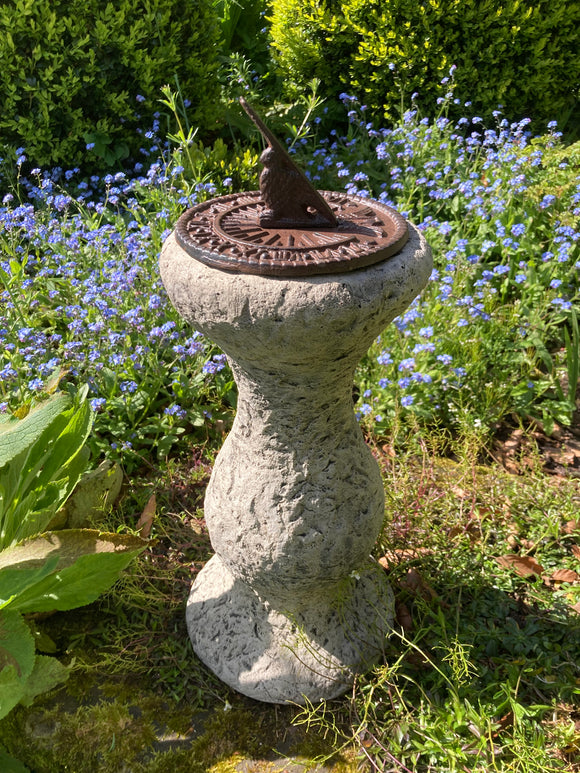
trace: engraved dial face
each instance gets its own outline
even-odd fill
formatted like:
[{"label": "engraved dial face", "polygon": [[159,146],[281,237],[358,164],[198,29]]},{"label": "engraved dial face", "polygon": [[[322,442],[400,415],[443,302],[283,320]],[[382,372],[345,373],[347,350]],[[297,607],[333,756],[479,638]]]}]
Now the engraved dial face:
[{"label": "engraved dial face", "polygon": [[176,238],[184,250],[193,257],[211,266],[232,272],[276,276],[299,276],[349,271],[382,261],[399,251],[408,239],[408,228],[405,219],[392,209],[376,201],[337,192],[320,192],[338,219],[338,227],[326,227],[314,224],[311,228],[281,227],[263,227],[258,219],[265,206],[258,191],[216,198],[187,210],[179,219],[176,226]]}]

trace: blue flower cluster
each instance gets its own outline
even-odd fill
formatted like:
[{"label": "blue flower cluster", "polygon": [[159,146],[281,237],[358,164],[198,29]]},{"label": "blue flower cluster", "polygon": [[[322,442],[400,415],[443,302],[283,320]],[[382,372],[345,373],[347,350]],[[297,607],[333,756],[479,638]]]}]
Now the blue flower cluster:
[{"label": "blue flower cluster", "polygon": [[156,160],[145,169],[138,163],[131,173],[121,173],[74,183],[78,170],[32,171],[27,178],[21,177],[17,191],[5,195],[0,210],[0,412],[14,408],[45,388],[55,373],[74,383],[89,383],[92,408],[97,412],[96,434],[105,449],[112,440],[120,451],[150,445],[164,434],[178,435],[177,426],[186,427],[206,400],[212,378],[225,367],[224,358],[197,332],[187,328],[174,312],[162,286],[157,267],[159,249],[184,206],[208,195],[216,188],[206,183],[183,187],[180,167]]},{"label": "blue flower cluster", "polygon": [[[380,433],[399,415],[458,427],[470,421],[474,427],[490,428],[504,413],[516,412],[566,420],[572,406],[564,372],[572,363],[577,331],[579,249],[580,181],[552,125],[543,137],[531,138],[526,120],[510,124],[497,111],[495,128],[486,128],[478,116],[450,122],[443,102],[440,114],[431,121],[410,109],[394,127],[375,128],[354,96],[342,95],[350,122],[348,132],[313,142],[300,141],[291,149],[316,186],[380,200],[408,217],[425,235],[434,252],[435,265],[428,288],[376,341],[357,374],[361,387],[360,420]],[[179,320],[167,299],[158,274],[157,259],[162,244],[183,208],[214,194],[232,191],[232,178],[187,182],[182,156],[170,158],[156,126],[144,136],[143,160],[124,172],[80,181],[78,169],[33,170],[3,197],[0,212],[0,410],[10,410],[43,388],[57,370],[74,383],[88,382],[96,416],[96,438],[104,448],[112,442],[121,452],[139,454],[155,445],[166,450],[188,426],[207,423],[232,383],[225,357]],[[25,151],[19,148],[19,168],[24,169]]]},{"label": "blue flower cluster", "polygon": [[[314,152],[303,157],[319,186],[377,199],[399,211],[421,229],[432,246],[436,265],[427,290],[383,334],[360,369],[361,386],[372,389],[358,412],[373,423],[389,423],[400,408],[411,410],[414,416],[455,426],[469,412],[475,427],[489,428],[507,412],[569,420],[573,406],[573,392],[562,402],[561,384],[566,382],[566,366],[573,354],[573,344],[563,351],[566,332],[573,334],[578,306],[580,177],[570,168],[553,121],[543,137],[530,137],[527,119],[510,124],[496,111],[496,128],[486,128],[479,116],[449,121],[443,99],[440,115],[431,121],[411,109],[395,127],[376,129],[354,95],[341,94],[350,122],[348,134],[322,140]],[[535,384],[534,404],[530,404],[530,383]]]}]

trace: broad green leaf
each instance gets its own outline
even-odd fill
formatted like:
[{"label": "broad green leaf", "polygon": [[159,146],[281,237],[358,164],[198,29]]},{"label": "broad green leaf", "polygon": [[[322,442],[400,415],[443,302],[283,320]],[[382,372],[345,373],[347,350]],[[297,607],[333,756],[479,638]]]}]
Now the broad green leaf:
[{"label": "broad green leaf", "polygon": [[35,658],[35,649],[33,637],[27,625],[20,614],[8,609],[2,609],[0,613],[0,718],[6,716],[9,712],[21,699],[25,692],[24,686],[33,669]]},{"label": "broad green leaf", "polygon": [[[66,397],[66,403],[62,403],[58,394],[48,402],[56,401],[60,403],[61,410],[43,430],[30,446],[26,447],[7,464],[0,468],[0,549],[44,531],[53,518],[54,514],[64,503],[71,493],[87,466],[88,453],[84,453],[84,446],[92,425],[93,415],[88,402],[62,410],[70,399]],[[22,429],[27,419],[10,423]]]},{"label": "broad green leaf", "polygon": [[4,773],[30,773],[30,770],[20,762],[9,755],[0,748],[0,770]]},{"label": "broad green leaf", "polygon": [[35,612],[71,609],[91,603],[114,583],[123,569],[147,546],[146,542],[138,537],[99,532],[94,530],[64,530],[58,532],[41,535],[0,554],[0,570],[5,567],[28,569],[38,568],[50,557],[57,557],[58,561],[54,571],[23,591],[9,602],[9,608],[25,612]]},{"label": "broad green leaf", "polygon": [[61,413],[43,433],[29,449],[26,459],[22,464],[21,485],[21,490],[25,491],[31,487],[38,488],[48,484],[53,478],[67,478],[67,467],[76,456],[86,441],[92,424],[92,413],[87,403],[83,403],[79,408],[72,408]]},{"label": "broad green leaf", "polygon": [[24,686],[24,693],[20,701],[20,703],[26,706],[30,705],[35,697],[50,690],[66,681],[70,675],[70,669],[61,663],[56,658],[43,655],[37,655],[32,672]]},{"label": "broad green leaf", "polygon": [[51,444],[49,449],[39,448],[39,452],[43,456],[41,472],[39,478],[39,482],[53,480],[57,474],[59,478],[64,477],[69,466],[84,445],[91,429],[93,416],[89,404],[85,402],[75,409],[64,414],[68,420],[65,426]]},{"label": "broad green leaf", "polygon": [[0,609],[5,606],[20,593],[35,584],[54,571],[58,562],[58,558],[54,556],[47,560],[43,566],[36,568],[27,569],[17,568],[18,569],[6,568],[0,570]]},{"label": "broad green leaf", "polygon": [[100,464],[97,469],[83,474],[64,506],[69,528],[83,528],[88,526],[92,520],[99,517],[110,508],[118,496],[122,486],[123,474],[121,466],[117,463],[106,460]]},{"label": "broad green leaf", "polygon": [[66,393],[59,393],[50,397],[50,399],[33,408],[24,419],[0,422],[0,467],[5,465],[37,440],[46,429],[70,404],[71,399]]},{"label": "broad green leaf", "polygon": [[139,548],[144,549],[149,543],[139,537],[114,533],[102,532],[92,529],[68,529],[55,532],[48,532],[29,539],[20,544],[0,552],[0,570],[7,567],[25,569],[42,567],[49,557],[57,556],[58,562],[56,569],[60,570],[72,565],[80,556],[95,553],[121,553]]}]

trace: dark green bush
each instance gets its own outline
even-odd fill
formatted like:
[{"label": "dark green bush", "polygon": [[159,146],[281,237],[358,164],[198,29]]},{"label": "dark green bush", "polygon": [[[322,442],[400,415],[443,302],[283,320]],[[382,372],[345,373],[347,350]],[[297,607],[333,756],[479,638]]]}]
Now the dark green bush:
[{"label": "dark green bush", "polygon": [[411,95],[417,91],[419,107],[433,113],[437,100],[449,88],[439,84],[455,64],[455,94],[460,100],[472,102],[472,110],[487,116],[501,104],[507,117],[514,120],[527,116],[541,122],[558,118],[563,123],[573,115],[578,103],[580,84],[580,3],[566,0],[330,0],[272,0],[271,32],[274,56],[292,93],[315,76],[321,78],[325,95],[336,95],[342,91],[355,94],[375,113],[382,112],[388,119],[397,115],[402,101],[407,109]]},{"label": "dark green bush", "polygon": [[[25,147],[28,158],[38,165],[59,165],[89,164],[91,159],[110,165],[130,154],[138,153],[141,141],[136,129],[151,127],[153,113],[160,110],[161,87],[178,79],[184,96],[191,101],[191,121],[206,129],[214,123],[217,98],[216,63],[217,24],[211,0],[116,0],[110,3],[99,0],[15,0],[0,4],[0,143]],[[95,143],[92,152],[87,154],[86,143]]]}]

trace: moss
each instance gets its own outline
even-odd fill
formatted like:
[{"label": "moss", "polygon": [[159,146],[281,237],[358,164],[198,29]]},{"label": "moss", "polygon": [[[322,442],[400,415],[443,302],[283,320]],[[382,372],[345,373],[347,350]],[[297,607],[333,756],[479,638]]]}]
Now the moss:
[{"label": "moss", "polygon": [[[71,688],[43,698],[30,708],[19,707],[0,723],[0,744],[4,744],[8,751],[37,773],[117,773],[128,768],[133,773],[159,773],[170,770],[174,773],[232,773],[243,760],[246,771],[259,773],[273,770],[286,756],[298,759],[306,771],[314,765],[317,759],[333,754],[331,743],[315,733],[292,725],[297,708],[259,704],[239,696],[230,696],[234,706],[226,711],[221,701],[211,712],[195,712],[188,703],[173,703],[163,696],[141,689],[129,680],[86,680],[86,674],[75,674],[71,679]],[[331,770],[335,773],[346,773],[354,769],[347,757],[337,756]],[[82,687],[90,686],[90,691],[83,693]]]}]

